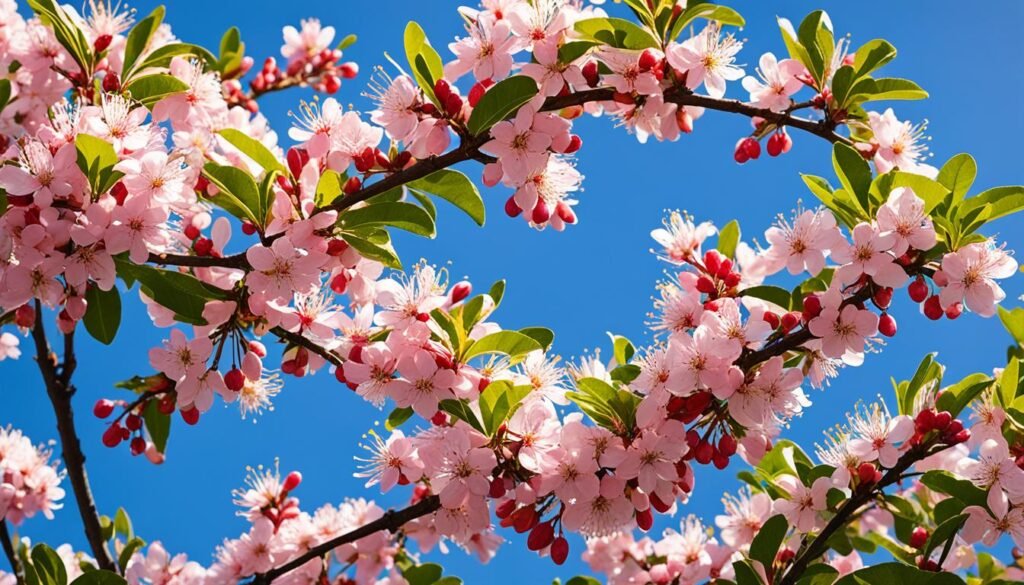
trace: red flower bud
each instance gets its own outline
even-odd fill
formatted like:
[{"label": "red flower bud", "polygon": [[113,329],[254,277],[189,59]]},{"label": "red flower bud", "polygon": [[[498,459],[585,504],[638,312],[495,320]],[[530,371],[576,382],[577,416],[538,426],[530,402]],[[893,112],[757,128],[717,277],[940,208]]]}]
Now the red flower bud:
[{"label": "red flower bud", "polygon": [[291,471],[286,477],[282,486],[283,491],[288,492],[292,491],[298,487],[302,480],[302,476],[300,472],[296,471]]},{"label": "red flower bud", "polygon": [[544,522],[536,525],[531,531],[527,539],[528,549],[532,551],[539,551],[551,545],[554,539],[554,529],[551,522]]},{"label": "red flower bud", "polygon": [[649,531],[653,525],[653,515],[650,507],[645,510],[636,512],[636,522],[639,529],[645,532]]},{"label": "red flower bud", "polygon": [[563,565],[567,558],[569,551],[569,545],[567,540],[563,536],[559,536],[554,541],[551,546],[550,552],[552,560],[558,565]]},{"label": "red flower bud", "polygon": [[921,549],[927,542],[929,535],[928,531],[924,527],[918,526],[913,529],[909,542],[911,547],[917,549]]},{"label": "red flower bud", "polygon": [[93,415],[100,419],[104,419],[110,416],[115,408],[115,404],[113,401],[106,399],[100,399],[95,404],[93,410]]},{"label": "red flower bud", "polygon": [[246,379],[245,376],[239,368],[233,367],[224,377],[224,381],[227,388],[232,391],[237,392],[241,391],[244,387]]},{"label": "red flower bud", "polygon": [[913,301],[919,303],[924,301],[928,296],[928,286],[923,277],[919,276],[908,286],[908,294]]},{"label": "red flower bud", "polygon": [[924,304],[924,312],[925,316],[932,320],[938,320],[945,314],[941,306],[939,298],[937,295],[933,295],[926,300]]},{"label": "red flower bud", "polygon": [[189,425],[194,425],[198,423],[200,416],[198,409],[194,407],[187,410],[179,410],[180,414],[185,423]]},{"label": "red flower bud", "polygon": [[468,297],[472,291],[472,285],[467,281],[458,282],[452,289],[451,296],[452,303],[457,303]]},{"label": "red flower bud", "polygon": [[897,325],[895,319],[889,313],[885,313],[880,316],[878,327],[879,332],[887,337],[894,337],[897,332]]}]

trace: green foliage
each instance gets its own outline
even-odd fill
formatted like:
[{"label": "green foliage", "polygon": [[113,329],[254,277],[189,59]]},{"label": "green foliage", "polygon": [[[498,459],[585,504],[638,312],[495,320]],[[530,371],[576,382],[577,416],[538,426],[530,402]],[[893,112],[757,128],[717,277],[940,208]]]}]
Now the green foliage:
[{"label": "green foliage", "polygon": [[525,75],[515,75],[498,82],[483,95],[473,110],[466,126],[472,134],[477,135],[487,131],[496,123],[513,115],[539,92],[536,81]]},{"label": "green foliage", "polygon": [[[717,22],[722,25],[730,25],[740,27],[745,26],[745,19],[737,12],[731,8],[701,1],[696,2],[687,2],[685,9],[674,22],[668,38],[677,39],[683,30],[695,20],[699,18]],[[668,11],[671,13],[671,6]]]},{"label": "green foliage", "polygon": [[750,547],[749,557],[767,567],[772,565],[779,549],[782,544],[789,529],[789,523],[783,515],[777,514],[768,519],[754,537]]},{"label": "green foliage", "polygon": [[11,80],[7,79],[0,79],[0,114],[9,102],[12,92]]},{"label": "green foliage", "polygon": [[608,18],[591,18],[578,21],[575,25],[575,29],[583,39],[622,49],[639,50],[659,47],[659,43],[647,30],[632,22],[624,19],[607,17]]},{"label": "green foliage", "polygon": [[931,470],[924,473],[920,480],[923,485],[936,492],[948,495],[959,500],[966,506],[977,506],[986,507],[987,496],[985,490],[978,487],[968,480],[959,478],[946,471],[940,470]]},{"label": "green foliage", "polygon": [[218,132],[222,137],[249,158],[258,164],[268,173],[277,172],[287,176],[288,171],[275,154],[261,142],[236,129],[228,128]]},{"label": "green foliage", "polygon": [[83,32],[62,6],[54,0],[28,0],[27,4],[39,17],[44,24],[50,25],[58,41],[69,53],[84,74],[91,75],[95,58],[91,45]]},{"label": "green foliage", "polygon": [[156,8],[145,18],[141,20],[129,31],[126,40],[122,71],[124,79],[129,79],[138,60],[143,54],[163,21],[165,14],[165,8],[161,5]]},{"label": "green foliage", "polygon": [[159,453],[165,453],[172,419],[170,415],[160,412],[159,407],[159,400],[152,399],[147,402],[142,414],[146,429],[152,442]]},{"label": "green foliage", "polygon": [[462,360],[466,361],[477,356],[494,353],[507,355],[514,360],[530,352],[542,350],[543,346],[535,339],[522,333],[511,330],[505,330],[486,335],[468,346],[462,356]]},{"label": "green foliage", "polygon": [[732,220],[719,230],[718,236],[717,249],[722,255],[728,258],[732,258],[735,254],[736,249],[741,237],[741,232],[739,224],[737,220]]},{"label": "green foliage", "polygon": [[967,376],[958,382],[948,387],[944,388],[942,393],[936,401],[936,406],[939,411],[948,411],[953,417],[957,417],[970,403],[984,392],[994,382],[989,376],[979,373],[975,373]]},{"label": "green foliage", "polygon": [[567,397],[579,406],[582,411],[586,414],[597,424],[619,435],[631,434],[635,426],[635,414],[641,398],[626,390],[618,389],[604,381],[596,378],[582,378],[576,381],[576,391],[567,393]]},{"label": "green foliage", "polygon": [[208,197],[208,200],[243,221],[248,221],[261,228],[265,228],[269,205],[269,193],[263,193],[253,178],[246,171],[236,167],[217,164],[209,161],[203,168],[203,174],[218,190],[218,194]]},{"label": "green foliage", "polygon": [[83,321],[86,329],[92,337],[106,345],[110,345],[116,336],[121,320],[121,299],[116,287],[105,291],[96,286],[87,287],[85,298],[87,303],[87,309]]},{"label": "green foliage", "polygon": [[77,153],[77,164],[87,178],[94,198],[106,192],[123,176],[122,172],[113,169],[118,162],[118,157],[112,145],[105,140],[86,134],[78,134],[75,139],[75,145]]},{"label": "green foliage", "polygon": [[412,417],[415,411],[410,407],[405,407],[403,408],[396,408],[390,413],[385,422],[385,427],[387,431],[392,431],[399,427]]},{"label": "green foliage", "polygon": [[889,583],[903,585],[964,585],[964,581],[958,576],[952,573],[923,571],[914,566],[898,562],[891,562],[876,565],[858,570],[839,579],[834,585],[875,585],[883,583]]},{"label": "green foliage", "polygon": [[926,355],[920,363],[911,381],[896,382],[893,378],[893,384],[896,394],[899,414],[909,414],[913,413],[914,402],[919,392],[927,385],[933,384],[940,385],[944,369],[942,365],[935,361],[935,352]]},{"label": "green foliage", "polygon": [[129,289],[138,281],[143,293],[160,305],[174,312],[176,320],[195,325],[206,325],[202,312],[206,303],[212,300],[222,300],[227,298],[227,292],[202,282],[188,274],[155,268],[150,266],[136,265],[125,258],[119,256],[114,258],[118,276],[122,278]]},{"label": "green foliage", "polygon": [[369,227],[340,233],[341,237],[361,255],[366,258],[380,262],[388,267],[400,270],[402,266],[401,262],[391,243],[390,236],[386,230],[378,227]]},{"label": "green foliage", "polygon": [[339,217],[337,224],[339,228],[348,231],[357,228],[369,226],[388,226],[404,230],[422,236],[432,238],[436,235],[434,221],[430,214],[421,207],[412,203],[400,202],[376,202],[366,206],[346,209]]},{"label": "green foliage", "polygon": [[485,207],[479,191],[470,179],[463,173],[449,169],[442,169],[420,179],[409,182],[406,186],[411,192],[421,192],[437,196],[447,201],[463,211],[479,225],[483,227],[485,219]]},{"label": "green foliage", "polygon": [[436,105],[441,106],[434,93],[435,82],[444,76],[442,60],[437,52],[430,44],[421,26],[414,21],[410,21],[405,29],[404,38],[405,53],[413,75],[425,95]]},{"label": "green foliage", "polygon": [[491,382],[479,396],[479,407],[482,425],[487,436],[493,436],[498,429],[513,413],[519,404],[531,391],[532,387],[528,385],[514,386],[509,380]]},{"label": "green foliage", "polygon": [[219,47],[219,56],[213,64],[213,68],[224,76],[232,73],[239,69],[244,58],[245,46],[241,39],[240,30],[236,27],[230,27],[222,37]]},{"label": "green foliage", "polygon": [[150,109],[159,101],[169,96],[189,90],[189,85],[173,76],[165,73],[156,73],[139,77],[131,81],[124,87],[124,91],[131,95],[133,99]]},{"label": "green foliage", "polygon": [[792,301],[790,292],[780,287],[772,285],[759,285],[744,289],[741,293],[742,296],[752,297],[764,300],[776,305],[785,311],[790,308]]}]

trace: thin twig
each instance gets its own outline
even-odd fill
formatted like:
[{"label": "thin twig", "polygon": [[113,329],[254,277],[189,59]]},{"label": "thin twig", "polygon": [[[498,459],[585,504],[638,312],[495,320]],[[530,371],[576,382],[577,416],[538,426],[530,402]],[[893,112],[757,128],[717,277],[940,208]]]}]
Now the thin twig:
[{"label": "thin twig", "polygon": [[62,452],[61,456],[72,488],[91,550],[100,568],[116,572],[117,568],[112,558],[103,535],[95,502],[91,490],[85,466],[85,458],[75,426],[71,399],[75,391],[70,382],[76,364],[73,333],[64,337],[64,361],[61,366],[50,350],[43,322],[44,318],[41,303],[35,300],[36,319],[32,332],[37,354],[37,363],[42,376],[56,417]]},{"label": "thin twig", "polygon": [[410,506],[398,511],[389,510],[379,519],[347,533],[318,545],[287,563],[263,573],[255,575],[248,585],[268,585],[276,579],[316,558],[324,556],[336,548],[383,530],[395,532],[405,524],[415,519],[431,514],[440,508],[439,498],[435,495],[431,495]]},{"label": "thin twig", "polygon": [[24,585],[24,578],[18,557],[15,548],[15,544],[8,530],[6,520],[0,519],[0,540],[6,556],[10,565],[12,573],[16,576],[18,585]]}]

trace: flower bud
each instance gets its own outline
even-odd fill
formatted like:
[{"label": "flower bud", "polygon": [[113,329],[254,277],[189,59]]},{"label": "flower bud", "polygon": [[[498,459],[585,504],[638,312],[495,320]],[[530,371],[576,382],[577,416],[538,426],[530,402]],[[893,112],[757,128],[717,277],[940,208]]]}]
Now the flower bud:
[{"label": "flower bud", "polygon": [[553,561],[558,565],[563,565],[568,556],[569,550],[569,545],[567,540],[562,536],[560,536],[555,539],[551,545],[550,553]]},{"label": "flower bud", "polygon": [[532,551],[539,551],[551,545],[554,539],[554,529],[551,522],[544,522],[536,525],[531,531],[527,539],[528,549]]},{"label": "flower bud", "polygon": [[115,404],[113,401],[106,399],[100,399],[94,404],[93,415],[100,419],[104,419],[110,416],[115,408]]},{"label": "flower bud", "polygon": [[879,317],[878,329],[881,334],[887,337],[894,337],[897,332],[897,325],[895,319],[889,313],[884,313]]},{"label": "flower bud", "polygon": [[302,476],[300,472],[296,471],[291,471],[286,477],[282,486],[283,491],[288,492],[292,491],[298,487],[302,480]]}]

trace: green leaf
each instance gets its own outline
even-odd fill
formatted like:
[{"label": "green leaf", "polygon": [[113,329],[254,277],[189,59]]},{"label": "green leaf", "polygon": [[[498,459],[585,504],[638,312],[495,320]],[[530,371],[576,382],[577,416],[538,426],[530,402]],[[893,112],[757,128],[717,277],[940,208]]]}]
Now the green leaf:
[{"label": "green leaf", "polygon": [[519,332],[533,339],[542,346],[544,350],[550,349],[555,337],[554,332],[550,329],[542,327],[527,327],[519,330]]},{"label": "green leaf", "polygon": [[483,226],[485,221],[485,208],[483,200],[477,188],[465,174],[451,169],[442,169],[424,177],[408,183],[408,188],[437,196],[451,203],[469,215],[478,225]]},{"label": "green leaf", "polygon": [[358,39],[357,35],[353,34],[348,34],[340,41],[336,47],[337,50],[342,51],[353,45]]},{"label": "green leaf", "polygon": [[895,47],[888,42],[882,39],[875,39],[865,43],[857,49],[855,53],[853,69],[855,70],[855,78],[860,78],[873,72],[895,58],[897,52]]},{"label": "green leaf", "polygon": [[741,232],[739,224],[737,220],[732,220],[719,230],[717,248],[719,252],[727,258],[731,258],[735,255],[735,251],[740,240]]},{"label": "green leaf", "polygon": [[336,198],[342,195],[344,185],[348,179],[345,175],[329,169],[320,176],[316,187],[315,204],[317,208],[329,206]]},{"label": "green leaf", "polygon": [[934,531],[929,536],[925,545],[923,555],[924,558],[930,558],[932,552],[937,548],[941,546],[954,537],[961,528],[969,516],[966,514],[960,514],[944,521],[936,527]]},{"label": "green leaf", "polygon": [[130,519],[125,509],[123,508],[118,508],[114,518],[114,530],[116,535],[120,535],[128,539],[132,538],[134,535],[132,524]]},{"label": "green leaf", "polygon": [[999,380],[999,388],[997,396],[1002,406],[1007,407],[1013,403],[1018,391],[1020,360],[1015,358],[1011,358],[1001,374]]},{"label": "green leaf", "polygon": [[434,222],[429,213],[415,204],[403,202],[380,202],[357,208],[349,208],[340,215],[337,225],[341,228],[346,230],[366,226],[389,226],[405,230],[418,235],[432,238],[436,235]]},{"label": "green leaf", "polygon": [[115,286],[106,292],[97,286],[89,286],[86,292],[87,309],[83,319],[86,329],[92,337],[106,345],[110,345],[116,336],[121,320],[121,297]]},{"label": "green leaf", "polygon": [[909,80],[897,78],[880,78],[872,80],[872,90],[867,95],[866,101],[899,100],[916,100],[925,99],[929,96],[928,92],[924,90],[914,82]]},{"label": "green leaf", "polygon": [[668,37],[670,39],[676,39],[683,30],[694,20],[698,18],[719,22],[720,24],[741,27],[745,26],[745,19],[732,8],[701,2],[699,3],[689,3],[685,9],[676,20]]},{"label": "green leaf", "polygon": [[114,256],[118,275],[127,283],[139,282],[143,293],[160,305],[174,312],[177,320],[196,325],[206,325],[202,313],[206,303],[212,300],[222,300],[227,298],[227,292],[207,284],[188,274],[160,269],[151,266],[135,265],[126,258]]},{"label": "green leaf", "polygon": [[414,76],[424,93],[428,98],[437,103],[433,88],[436,81],[444,77],[443,64],[439,55],[430,44],[421,26],[413,20],[407,24],[404,35],[404,45],[407,59]]},{"label": "green leaf", "polygon": [[636,410],[639,405],[640,398],[631,392],[617,389],[603,380],[595,378],[581,378],[576,381],[576,386],[579,391],[567,393],[567,397],[578,405],[597,424],[621,435],[631,433],[635,425],[635,418]]},{"label": "green leaf", "polygon": [[504,354],[514,358],[521,356],[533,351],[543,350],[543,346],[536,340],[531,337],[517,331],[505,330],[486,335],[469,346],[463,357],[463,362],[480,355],[493,353]]},{"label": "green leaf", "polygon": [[592,18],[577,21],[574,28],[584,40],[595,41],[613,47],[622,49],[639,50],[650,48],[656,48],[660,45],[655,38],[647,31],[633,22],[619,18]]},{"label": "green leaf", "polygon": [[769,568],[773,563],[777,553],[789,529],[789,524],[783,515],[779,514],[772,517],[765,522],[755,536],[751,544],[749,556]]},{"label": "green leaf", "polygon": [[575,576],[568,580],[564,585],[601,585],[601,582],[596,579],[592,577],[586,576]]},{"label": "green leaf", "polygon": [[77,164],[88,179],[93,196],[98,196],[108,191],[124,175],[119,171],[115,171],[114,166],[120,161],[112,145],[104,140],[87,134],[80,134],[74,139],[77,152]]},{"label": "green leaf", "polygon": [[770,450],[757,465],[756,469],[770,479],[785,474],[800,476],[799,469],[803,467],[809,470],[815,466],[806,454],[796,443],[785,439],[776,442]]},{"label": "green leaf", "polygon": [[506,286],[505,280],[498,280],[490,287],[488,294],[494,301],[495,309],[499,306],[503,298]]},{"label": "green leaf", "polygon": [[779,306],[784,310],[789,310],[791,303],[791,297],[790,292],[780,287],[769,285],[759,285],[744,289],[740,294],[743,296],[747,296],[761,299]]},{"label": "green leaf", "polygon": [[904,187],[912,189],[916,195],[925,202],[924,212],[928,213],[946,198],[950,194],[950,190],[940,182],[918,174],[901,171],[892,171],[892,188]]},{"label": "green leaf", "polygon": [[147,402],[142,414],[148,434],[156,449],[161,453],[166,453],[166,447],[169,436],[172,417],[159,411],[159,400],[152,399]]},{"label": "green leaf", "polygon": [[11,81],[8,79],[0,79],[0,114],[9,102],[12,91]]},{"label": "green leaf", "polygon": [[145,543],[141,538],[135,537],[127,541],[118,556],[118,565],[122,573],[123,573],[135,552],[145,546]]},{"label": "green leaf", "polygon": [[37,544],[32,548],[31,553],[32,568],[33,568],[39,585],[67,585],[67,573],[63,561],[56,551],[45,544]]},{"label": "green leaf", "polygon": [[737,585],[765,585],[762,581],[749,560],[733,561],[733,567]]},{"label": "green leaf", "polygon": [[162,73],[157,73],[136,78],[124,87],[124,91],[130,94],[133,99],[150,109],[162,99],[171,95],[188,91],[191,86],[171,75]]},{"label": "green leaf", "polygon": [[598,43],[590,41],[572,41],[564,44],[559,48],[558,59],[559,63],[568,64],[574,62],[585,54],[591,49],[599,45]]},{"label": "green leaf", "polygon": [[908,382],[898,385],[897,398],[899,414],[912,414],[917,394],[926,384],[935,383],[941,383],[942,366],[934,360],[936,353],[929,353],[921,361],[912,379]]},{"label": "green leaf", "polygon": [[975,180],[977,173],[977,163],[971,155],[962,152],[949,159],[938,171],[937,181],[951,191],[953,197],[952,201],[955,206],[965,198]]},{"label": "green leaf", "polygon": [[130,78],[134,66],[139,58],[143,54],[162,23],[165,13],[165,9],[161,4],[144,19],[138,22],[127,35],[125,46],[122,70],[122,79]]},{"label": "green leaf", "polygon": [[871,215],[874,210],[870,196],[870,187],[872,183],[873,177],[869,164],[857,150],[845,144],[836,143],[833,149],[833,165],[836,173],[846,191],[854,195],[862,210]]},{"label": "green leaf", "polygon": [[467,401],[454,399],[446,399],[439,402],[439,409],[465,422],[475,429],[482,433],[486,432],[483,426],[477,418]]},{"label": "green leaf", "polygon": [[965,200],[962,204],[963,213],[968,213],[981,207],[988,206],[988,212],[984,220],[990,221],[1021,211],[1024,207],[1024,186],[1004,186],[989,189],[975,196]]},{"label": "green leaf", "polygon": [[[208,50],[197,45],[186,43],[170,43],[154,50],[139,63],[131,74],[132,76],[150,69],[167,69],[174,57],[183,56],[196,57],[212,67],[218,61]],[[130,82],[130,78],[121,79],[123,83]]]},{"label": "green leaf", "polygon": [[391,268],[402,270],[402,264],[393,247],[385,229],[369,232],[364,230],[356,233],[342,232],[341,237],[363,257],[377,261]]},{"label": "green leaf", "polygon": [[954,497],[967,504],[986,508],[987,496],[985,490],[978,487],[968,480],[959,478],[946,471],[940,470],[929,470],[920,479],[921,483],[934,491]]},{"label": "green leaf", "polygon": [[979,373],[974,373],[964,378],[955,384],[944,389],[936,402],[936,406],[939,411],[947,411],[955,418],[976,398],[994,382],[989,376]]},{"label": "green leaf", "polygon": [[617,364],[622,365],[628,364],[636,352],[635,347],[630,340],[625,337],[613,334],[609,332],[608,334],[612,341],[613,345],[613,356]]},{"label": "green leaf", "polygon": [[500,81],[490,88],[481,98],[473,110],[466,126],[472,134],[477,135],[484,133],[497,123],[513,115],[524,105],[538,93],[537,82],[528,76],[516,75]]},{"label": "green leaf", "polygon": [[1018,346],[1024,346],[1024,308],[1019,307],[1009,310],[1001,306],[998,309],[999,317],[1004,327],[1011,335]]},{"label": "green leaf", "polygon": [[828,18],[824,11],[816,10],[808,15],[801,23],[797,30],[796,38],[804,49],[809,61],[805,65],[821,87],[826,68],[830,65],[832,52],[834,48],[834,38],[828,26]]},{"label": "green leaf", "polygon": [[43,22],[50,25],[58,41],[70,54],[72,58],[79,66],[83,73],[92,74],[94,57],[92,47],[84,33],[63,7],[59,5],[53,0],[28,0],[27,3]]},{"label": "green leaf", "polygon": [[387,431],[392,431],[399,427],[413,416],[414,410],[410,407],[406,407],[404,408],[396,408],[390,413],[385,422],[385,427]]},{"label": "green leaf", "polygon": [[267,172],[277,171],[284,175],[288,174],[287,170],[274,153],[261,142],[236,129],[230,128],[219,131],[220,135],[244,154],[262,167]]},{"label": "green leaf", "polygon": [[530,393],[532,387],[527,385],[521,386],[514,386],[509,380],[491,382],[480,395],[479,404],[482,423],[488,436],[493,436],[497,430],[508,418],[521,401]]},{"label": "green leaf", "polygon": [[267,206],[254,179],[244,170],[231,166],[223,166],[209,161],[203,168],[203,174],[219,191],[216,195],[208,198],[209,201],[242,220],[251,222],[262,229],[266,226]]},{"label": "green leaf", "polygon": [[857,570],[836,581],[834,585],[867,585],[888,584],[911,585],[965,585],[963,580],[953,573],[943,572],[938,573],[934,572],[924,571],[913,566],[899,562],[888,562]]},{"label": "green leaf", "polygon": [[214,68],[223,75],[234,73],[241,65],[244,58],[245,45],[241,40],[240,30],[236,27],[230,27],[222,37],[219,49],[219,57],[216,61]]},{"label": "green leaf", "polygon": [[103,570],[88,571],[74,580],[70,585],[126,585],[126,580],[122,577],[114,572]]}]

